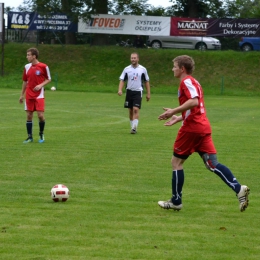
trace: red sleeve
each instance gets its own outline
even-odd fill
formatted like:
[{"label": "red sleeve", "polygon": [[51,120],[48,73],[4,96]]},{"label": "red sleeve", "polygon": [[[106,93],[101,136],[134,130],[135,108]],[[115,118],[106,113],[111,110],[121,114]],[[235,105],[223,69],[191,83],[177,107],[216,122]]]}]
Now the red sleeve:
[{"label": "red sleeve", "polygon": [[23,81],[27,81],[26,69],[24,68],[22,79]]}]

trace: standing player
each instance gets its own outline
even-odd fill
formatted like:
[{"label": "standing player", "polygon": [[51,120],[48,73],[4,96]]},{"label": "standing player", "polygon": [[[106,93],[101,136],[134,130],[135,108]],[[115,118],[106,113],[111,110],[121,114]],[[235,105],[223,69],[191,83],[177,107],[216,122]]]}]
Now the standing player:
[{"label": "standing player", "polygon": [[[159,116],[159,120],[171,119],[163,125],[170,126],[182,121],[182,125],[178,133],[173,147],[172,168],[172,198],[168,201],[158,201],[159,206],[165,209],[181,210],[182,206],[182,189],[184,182],[184,174],[183,165],[185,161],[193,152],[197,152],[202,158],[207,169],[215,173],[235,192],[238,198],[240,211],[244,211],[248,205],[248,197],[250,189],[244,185],[240,185],[230,170],[225,166],[219,163],[217,159],[216,152],[212,139],[211,132],[211,127],[207,117],[204,102],[203,91],[201,86],[198,81],[191,76],[195,65],[194,61],[191,57],[184,55],[176,57],[173,61],[174,65],[172,70],[175,77],[180,79],[180,85],[178,90],[179,106],[172,109],[168,108],[164,108],[165,112]],[[180,117],[175,115],[181,113]]]},{"label": "standing player", "polygon": [[131,129],[130,134],[136,134],[139,121],[139,111],[141,108],[142,97],[143,87],[143,82],[145,85],[147,94],[146,95],[146,100],[149,101],[150,99],[150,90],[149,77],[146,68],[139,64],[139,55],[136,53],[132,53],[130,57],[131,65],[127,66],[123,71],[119,79],[120,79],[118,91],[118,95],[120,96],[124,93],[122,92],[125,82],[127,82],[126,91],[126,95],[124,107],[129,109],[129,116]]},{"label": "standing player", "polygon": [[33,136],[32,132],[33,124],[33,112],[37,111],[39,122],[39,143],[44,143],[44,132],[45,122],[44,111],[45,107],[44,96],[44,86],[51,81],[51,77],[49,69],[47,65],[38,61],[39,51],[35,48],[31,48],[27,50],[27,59],[29,63],[25,67],[23,73],[23,81],[21,95],[19,101],[21,103],[23,103],[24,96],[25,94],[25,110],[27,114],[27,120],[26,125],[28,137],[23,143],[28,143],[33,142]]}]

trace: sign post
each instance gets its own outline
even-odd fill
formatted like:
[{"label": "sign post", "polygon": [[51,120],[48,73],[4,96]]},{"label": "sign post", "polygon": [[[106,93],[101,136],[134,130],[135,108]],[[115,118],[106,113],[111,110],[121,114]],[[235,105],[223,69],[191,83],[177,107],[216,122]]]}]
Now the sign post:
[{"label": "sign post", "polygon": [[2,59],[1,64],[1,74],[3,77],[4,73],[4,48],[5,36],[4,19],[4,3],[0,3],[0,29],[1,37],[2,53],[1,58],[2,56],[1,61]]}]

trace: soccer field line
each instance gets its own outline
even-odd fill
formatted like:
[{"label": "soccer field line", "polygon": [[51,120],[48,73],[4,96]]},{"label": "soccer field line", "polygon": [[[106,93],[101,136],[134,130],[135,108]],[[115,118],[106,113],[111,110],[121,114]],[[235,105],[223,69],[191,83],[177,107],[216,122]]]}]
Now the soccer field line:
[{"label": "soccer field line", "polygon": [[21,91],[20,91],[16,93],[1,93],[1,95],[2,97],[7,96],[17,96],[19,100],[20,94]]},{"label": "soccer field line", "polygon": [[[73,129],[85,127],[98,127],[102,126],[115,125],[125,123],[129,120],[126,118],[125,118],[117,116],[118,120],[114,121],[111,121],[111,120],[108,122],[104,121],[100,122],[88,122],[86,119],[85,123],[78,124],[74,125],[64,126],[66,125],[61,125],[57,126],[51,123],[49,125],[50,120],[46,120],[48,121],[48,129]],[[21,128],[20,124],[18,125],[1,125],[0,128],[1,130],[12,129],[19,129]],[[22,120],[21,123],[22,125]],[[112,117],[111,115],[110,117]],[[37,125],[37,122],[36,123]]]}]

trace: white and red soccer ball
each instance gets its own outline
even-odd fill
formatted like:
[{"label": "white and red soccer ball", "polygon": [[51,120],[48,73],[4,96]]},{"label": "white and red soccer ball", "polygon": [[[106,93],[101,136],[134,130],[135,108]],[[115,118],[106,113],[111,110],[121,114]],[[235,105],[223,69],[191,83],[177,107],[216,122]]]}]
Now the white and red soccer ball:
[{"label": "white and red soccer ball", "polygon": [[56,184],[51,190],[51,196],[53,201],[56,202],[64,202],[68,200],[70,193],[69,189],[65,185],[61,184]]}]

